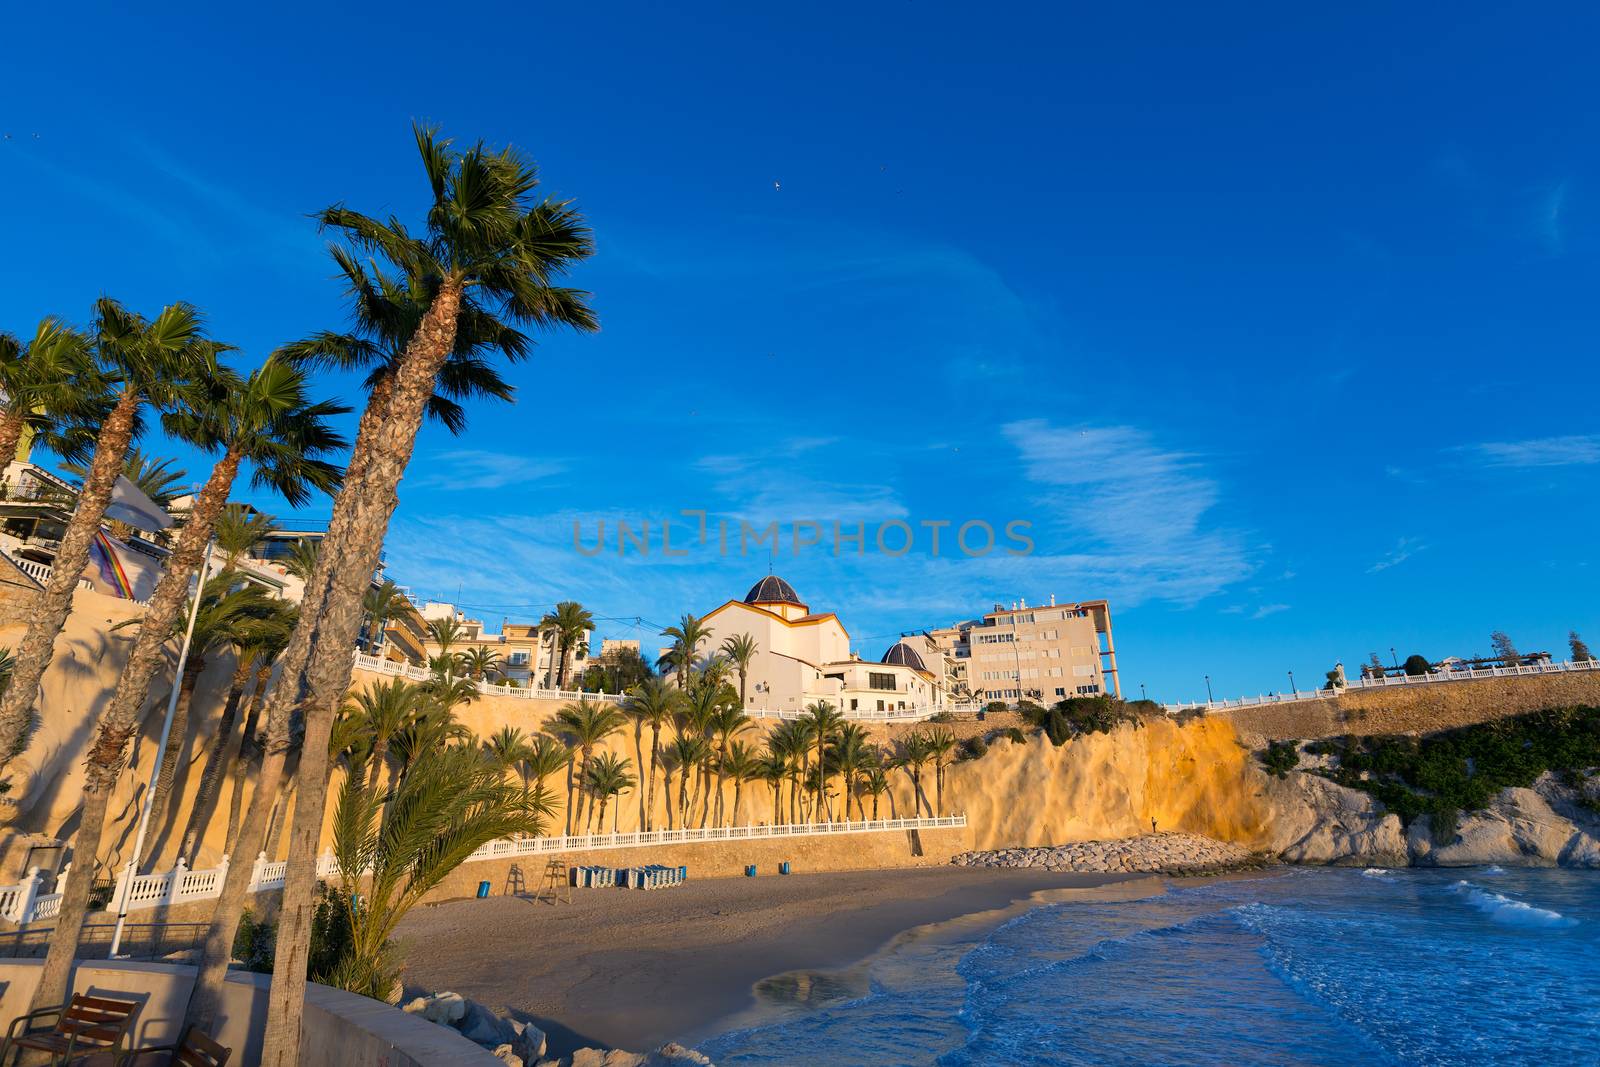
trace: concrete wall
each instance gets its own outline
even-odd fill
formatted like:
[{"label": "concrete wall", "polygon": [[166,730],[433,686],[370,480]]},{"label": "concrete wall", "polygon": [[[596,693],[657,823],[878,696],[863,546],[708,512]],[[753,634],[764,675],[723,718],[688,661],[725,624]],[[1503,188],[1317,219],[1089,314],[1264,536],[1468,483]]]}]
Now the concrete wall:
[{"label": "concrete wall", "polygon": [[[312,983],[307,986],[300,1059],[301,1067],[428,1067],[442,1063],[494,1067],[501,1062],[496,1057],[452,1031],[373,1000]],[[193,984],[194,968],[179,965],[117,961],[83,961],[74,972],[72,991],[139,1001],[142,1005],[133,1029],[133,1043],[140,1047],[176,1041]],[[233,1050],[232,1063],[247,1065],[260,1062],[270,976],[236,971],[228,976],[221,1018],[213,1037]],[[6,1024],[29,1008],[44,961],[0,959],[0,1020]]]},{"label": "concrete wall", "polygon": [[1600,704],[1600,671],[1576,672],[1490,678],[1346,691],[1341,697],[1213,712],[1232,721],[1241,734],[1273,739],[1302,739],[1349,734],[1425,733],[1480,723],[1551,707]]}]

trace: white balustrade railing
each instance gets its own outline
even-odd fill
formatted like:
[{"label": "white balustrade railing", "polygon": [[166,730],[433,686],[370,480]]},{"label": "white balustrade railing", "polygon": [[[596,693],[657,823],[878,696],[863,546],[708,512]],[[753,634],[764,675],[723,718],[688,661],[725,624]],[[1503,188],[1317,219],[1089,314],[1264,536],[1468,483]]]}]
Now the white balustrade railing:
[{"label": "white balustrade railing", "polygon": [[[609,834],[501,839],[489,842],[467,857],[467,863],[524,855],[592,851],[731,840],[748,840],[966,827],[967,819],[959,816],[817,823],[716,827]],[[159,874],[135,875],[130,867],[123,868],[107,910],[131,912],[220,896],[230,860],[225,855],[218,867],[190,871],[181,859],[172,870]],[[70,865],[58,878],[53,894],[39,893],[44,878],[36,867],[21,884],[0,887],[0,918],[19,924],[54,918],[58,912],[66,878],[71,876]],[[250,892],[282,888],[285,881],[287,863],[267,861],[264,853],[258,856],[251,871]],[[332,876],[338,868],[330,850],[317,858],[318,877]]]},{"label": "white balustrade railing", "polygon": [[[602,702],[619,703],[625,699],[625,694],[506,686],[480,681],[474,684],[480,694],[518,699],[562,700],[573,701],[583,698]],[[909,722],[924,721],[942,713],[975,710],[980,706],[920,705],[908,708],[860,710],[847,710],[840,712],[846,721],[882,722]],[[355,652],[354,665],[356,669],[423,682],[435,678],[434,672],[411,664]],[[783,709],[749,708],[746,713],[753,719],[771,719],[794,721],[810,717],[803,709]]]},{"label": "white balustrade railing", "polygon": [[1349,680],[1343,688],[1313,689],[1281,694],[1271,694],[1206,702],[1168,703],[1162,705],[1169,714],[1197,710],[1205,712],[1313,700],[1329,699],[1349,691],[1445,683],[1490,678],[1541,675],[1600,670],[1600,660],[1593,659],[1469,670],[1434,671],[1424,675],[1401,675]]}]

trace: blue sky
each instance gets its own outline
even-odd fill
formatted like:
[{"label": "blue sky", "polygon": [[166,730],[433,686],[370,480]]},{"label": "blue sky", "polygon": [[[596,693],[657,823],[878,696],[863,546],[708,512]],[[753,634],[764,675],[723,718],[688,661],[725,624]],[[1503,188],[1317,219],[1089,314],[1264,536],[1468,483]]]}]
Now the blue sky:
[{"label": "blue sky", "polygon": [[[28,332],[45,312],[81,319],[102,291],[145,311],[185,298],[252,362],[283,341],[342,322],[339,292],[307,213],[333,202],[414,217],[424,193],[407,126],[422,117],[460,138],[515,143],[539,159],[549,191],[576,197],[596,229],[598,253],[576,281],[593,292],[602,333],[547,338],[531,364],[515,369],[516,405],[476,407],[464,438],[424,431],[388,545],[392,572],[420,596],[457,600],[494,624],[576,597],[602,615],[602,635],[645,638],[684,610],[707,611],[768,571],[767,554],[661,556],[659,523],[694,508],[737,522],[823,521],[908,523],[920,536],[905,556],[809,549],[771,561],[817,608],[838,610],[864,656],[878,656],[898,631],[967,617],[998,601],[1110,598],[1126,686],[1166,699],[1263,691],[1316,681],[1339,657],[1472,654],[1503,628],[1523,647],[1563,652],[1569,627],[1600,640],[1595,544],[1600,458],[1595,379],[1600,185],[1592,8],[1350,5],[1329,13],[1226,6],[719,5],[475,5],[457,10],[399,3],[344,14],[330,5],[277,5],[243,17],[217,9],[13,11],[0,125],[0,216],[7,251],[0,328]],[[924,520],[1030,521],[1032,555],[930,556]],[[574,553],[572,523],[656,523],[651,556]],[[354,382],[329,377],[324,389],[354,400]]]}]

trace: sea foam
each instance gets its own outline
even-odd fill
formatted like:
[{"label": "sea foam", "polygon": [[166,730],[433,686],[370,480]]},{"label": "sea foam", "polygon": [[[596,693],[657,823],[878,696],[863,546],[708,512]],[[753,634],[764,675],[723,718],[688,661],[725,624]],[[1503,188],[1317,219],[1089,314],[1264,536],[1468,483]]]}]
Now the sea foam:
[{"label": "sea foam", "polygon": [[1393,874],[1392,870],[1384,868],[1366,868],[1361,872],[1363,876],[1371,878],[1385,878],[1389,877]]},{"label": "sea foam", "polygon": [[1576,921],[1558,912],[1537,907],[1501,894],[1486,890],[1468,881],[1460,880],[1452,887],[1457,893],[1461,894],[1475,907],[1489,916],[1493,921],[1507,925],[1540,928],[1557,928],[1574,926]]}]

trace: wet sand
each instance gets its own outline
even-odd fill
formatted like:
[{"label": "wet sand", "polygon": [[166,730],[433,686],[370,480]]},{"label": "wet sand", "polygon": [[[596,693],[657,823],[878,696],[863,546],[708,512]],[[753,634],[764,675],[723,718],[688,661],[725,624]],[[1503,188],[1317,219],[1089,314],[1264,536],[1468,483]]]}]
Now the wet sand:
[{"label": "wet sand", "polygon": [[671,1040],[696,1040],[755,1006],[755,983],[788,972],[850,968],[914,927],[1030,905],[1034,901],[1088,896],[1087,889],[1138,881],[1110,894],[1149,894],[1154,883],[1148,876],[944,867],[701,880],[658,891],[574,889],[573,902],[556,904],[515,896],[453,902],[414,910],[397,932],[405,948],[407,991],[452,990],[546,1030],[555,1054],[586,1046],[649,1050]]}]

